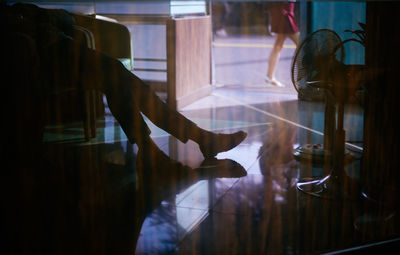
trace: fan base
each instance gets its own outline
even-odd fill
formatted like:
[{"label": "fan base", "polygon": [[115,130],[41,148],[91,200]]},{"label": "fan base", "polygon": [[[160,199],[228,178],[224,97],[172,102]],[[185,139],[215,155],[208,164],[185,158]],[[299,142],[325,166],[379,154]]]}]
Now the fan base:
[{"label": "fan base", "polygon": [[330,199],[351,199],[349,200],[357,199],[361,197],[361,193],[356,182],[352,179],[348,177],[340,178],[337,176],[331,174],[321,178],[305,178],[297,183],[297,188],[301,191],[309,195],[321,198]]},{"label": "fan base", "polygon": [[[301,161],[312,161],[315,165],[320,165],[326,162],[326,163],[330,163],[331,161],[332,155],[331,151],[327,150],[325,150],[324,146],[321,144],[307,144],[300,146],[295,149],[294,150],[293,154],[296,160]],[[354,159],[353,155],[348,151],[346,149],[345,154],[345,164],[351,163]]]},{"label": "fan base", "polygon": [[294,157],[298,160],[302,161],[305,160],[310,161],[310,160],[314,163],[318,164],[318,163],[322,164],[324,162],[330,162],[330,160],[332,155],[330,151],[324,149],[323,145],[321,144],[306,144],[296,148],[293,153]]}]

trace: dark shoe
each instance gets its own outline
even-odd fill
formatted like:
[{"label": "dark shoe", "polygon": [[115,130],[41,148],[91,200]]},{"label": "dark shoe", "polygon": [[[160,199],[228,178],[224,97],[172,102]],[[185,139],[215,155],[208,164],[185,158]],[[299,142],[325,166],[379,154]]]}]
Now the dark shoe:
[{"label": "dark shoe", "polygon": [[247,133],[243,132],[244,131],[240,131],[232,134],[212,134],[207,137],[205,137],[203,141],[199,143],[200,149],[202,153],[205,158],[210,158],[215,157],[218,153],[222,152],[227,151],[235,147],[239,144],[247,137]]},{"label": "dark shoe", "polygon": [[204,179],[215,178],[237,178],[242,177],[247,175],[246,170],[238,163],[230,159],[226,159],[220,160],[214,158],[212,159],[208,159],[204,160],[200,167],[196,168],[196,169],[200,175],[200,178]]}]

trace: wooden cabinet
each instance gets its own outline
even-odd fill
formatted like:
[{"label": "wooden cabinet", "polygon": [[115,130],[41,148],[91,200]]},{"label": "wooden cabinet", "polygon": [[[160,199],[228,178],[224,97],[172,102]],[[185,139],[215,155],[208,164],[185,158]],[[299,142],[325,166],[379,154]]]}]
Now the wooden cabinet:
[{"label": "wooden cabinet", "polygon": [[210,94],[212,89],[211,82],[211,20],[210,16],[201,16],[197,17],[172,18],[167,21],[167,101],[170,106],[176,109],[179,109],[191,103],[200,98]]}]

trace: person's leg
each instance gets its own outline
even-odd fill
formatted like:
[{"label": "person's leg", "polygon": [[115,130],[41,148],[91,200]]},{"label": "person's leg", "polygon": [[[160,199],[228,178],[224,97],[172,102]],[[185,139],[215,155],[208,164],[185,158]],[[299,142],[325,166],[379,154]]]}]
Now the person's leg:
[{"label": "person's leg", "polygon": [[[131,122],[129,116],[130,112],[129,105],[136,107],[157,126],[166,131],[184,143],[190,139],[198,143],[202,152],[205,157],[212,157],[220,152],[228,150],[236,146],[243,141],[247,134],[241,131],[233,134],[216,134],[210,131],[200,128],[196,124],[174,109],[170,107],[164,102],[139,78],[128,70],[121,66],[123,65],[112,60],[103,57],[103,59],[94,62],[102,62],[103,70],[108,70],[109,73],[104,77],[105,81],[103,83],[107,87],[103,88],[112,106],[114,101],[117,101],[114,112],[122,112],[123,116],[117,118],[121,125],[125,124],[128,128],[134,126]],[[130,131],[123,127],[125,132]],[[97,53],[97,57],[102,56]],[[126,105],[121,108],[122,104]]]},{"label": "person's leg", "polygon": [[290,34],[288,36],[296,45],[297,48],[299,44],[299,33],[297,32],[298,33]]},{"label": "person's leg", "polygon": [[134,75],[132,74],[131,80],[133,84],[135,97],[139,105],[140,110],[155,124],[159,127],[180,140],[185,143],[190,139],[196,142],[200,147],[200,149],[205,157],[214,157],[217,153],[231,149],[240,143],[247,135],[242,131],[232,134],[216,134],[210,131],[201,128],[196,124],[187,118],[178,111],[174,110],[161,100],[144,82]]},{"label": "person's leg", "polygon": [[286,34],[277,34],[276,37],[273,48],[270,54],[269,61],[268,69],[267,73],[267,77],[273,80],[277,64],[279,60],[280,53],[283,47],[284,42],[287,36]]},{"label": "person's leg", "polygon": [[205,157],[211,157],[220,152],[228,150],[236,146],[246,137],[246,133],[242,132],[238,132],[234,134],[216,134],[201,128],[177,111],[171,108],[165,103],[139,78],[128,70],[118,61],[95,51],[87,50],[83,55],[81,62],[84,67],[84,82],[86,88],[92,88],[102,90],[106,95],[110,109],[113,114],[119,122],[127,136],[131,142],[137,141],[144,132],[148,136],[149,131],[140,113],[141,112],[145,115],[156,125],[180,140],[185,143],[190,139],[198,143],[202,152]]},{"label": "person's leg", "polygon": [[126,79],[132,87],[135,99],[141,112],[151,121],[160,128],[177,138],[184,143],[193,137],[192,133],[200,128],[193,122],[167,104],[158,96],[154,92],[148,85],[135,75],[128,71]]}]

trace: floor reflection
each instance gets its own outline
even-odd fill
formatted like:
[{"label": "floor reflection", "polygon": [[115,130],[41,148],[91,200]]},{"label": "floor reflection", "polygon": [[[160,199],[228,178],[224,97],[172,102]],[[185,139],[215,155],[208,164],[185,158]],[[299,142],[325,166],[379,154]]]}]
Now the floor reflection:
[{"label": "floor reflection", "polygon": [[[150,166],[141,164],[136,146],[129,143],[117,123],[109,116],[98,123],[98,138],[84,142],[81,126],[65,127],[61,136],[54,136],[50,127],[41,158],[37,160],[36,168],[41,177],[38,183],[26,185],[25,193],[19,195],[10,188],[8,193],[24,197],[26,204],[9,203],[17,214],[9,218],[20,224],[24,234],[18,237],[26,244],[22,249],[27,253],[32,250],[42,254],[283,254],[316,254],[394,239],[400,237],[398,210],[364,198],[361,191],[355,199],[323,199],[305,194],[297,189],[296,184],[305,177],[323,177],[331,171],[331,164],[316,164],[308,160],[296,160],[294,150],[299,144],[324,142],[320,131],[324,107],[322,103],[287,100],[270,100],[261,104],[262,92],[219,88],[213,95],[181,112],[204,128],[230,134],[243,128],[249,135],[238,147],[217,155],[216,159],[205,161],[197,145],[191,142],[184,144],[152,126],[152,138],[160,149],[174,159],[184,163],[195,170],[188,172],[169,168],[156,162]],[[362,137],[362,109],[351,104],[345,114],[348,148],[355,158],[345,166],[345,174],[355,180],[360,180],[362,150],[356,149]],[[218,102],[218,107],[205,107],[212,101]],[[253,95],[255,104],[250,104]],[[240,104],[231,104],[242,99]],[[10,235],[7,240],[14,240]]]}]

